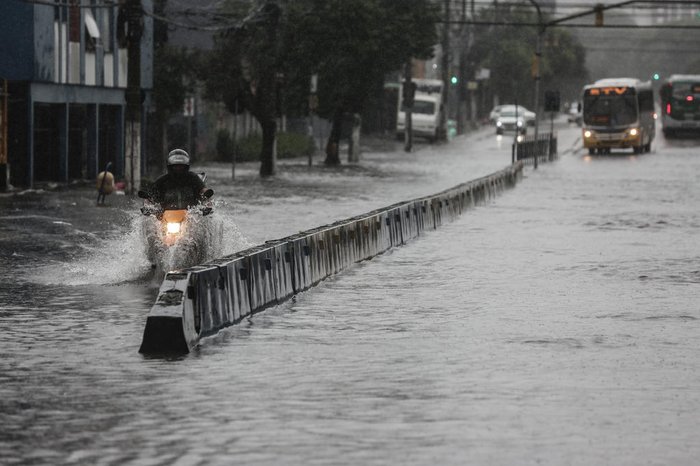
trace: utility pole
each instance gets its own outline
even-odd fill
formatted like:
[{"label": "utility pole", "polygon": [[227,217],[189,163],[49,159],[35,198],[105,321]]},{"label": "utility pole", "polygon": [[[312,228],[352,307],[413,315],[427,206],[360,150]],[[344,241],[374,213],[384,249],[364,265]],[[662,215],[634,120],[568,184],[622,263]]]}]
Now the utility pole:
[{"label": "utility pole", "polygon": [[8,146],[7,142],[8,132],[8,89],[7,80],[3,79],[3,85],[0,94],[0,178],[0,192],[6,192],[8,185]]},{"label": "utility pole", "polygon": [[127,184],[127,193],[132,194],[140,189],[141,173],[141,118],[142,106],[141,83],[141,39],[143,32],[143,21],[141,0],[125,0],[127,27],[128,67],[126,97],[126,117],[125,140],[126,155],[125,172]]},{"label": "utility pole", "polygon": [[443,141],[447,141],[448,98],[450,80],[449,71],[449,27],[450,13],[449,9],[450,5],[450,0],[444,0],[444,19],[442,43],[442,75],[443,87],[440,119],[438,131],[438,138]]},{"label": "utility pole", "polygon": [[414,104],[415,94],[414,84],[412,80],[412,59],[409,59],[405,65],[405,77],[402,89],[402,99],[405,117],[404,146],[405,152],[411,152],[413,140],[412,117],[412,109]]},{"label": "utility pole", "polygon": [[[542,35],[544,34],[546,26],[543,24],[542,15],[540,7],[535,0],[529,0],[536,8],[538,19],[538,25],[536,46],[535,59],[533,66],[533,71],[535,83],[534,109],[535,115],[535,144],[538,145],[539,113],[540,74],[541,49]],[[535,153],[534,162],[534,168],[537,169],[538,165],[538,158],[537,153]]]}]

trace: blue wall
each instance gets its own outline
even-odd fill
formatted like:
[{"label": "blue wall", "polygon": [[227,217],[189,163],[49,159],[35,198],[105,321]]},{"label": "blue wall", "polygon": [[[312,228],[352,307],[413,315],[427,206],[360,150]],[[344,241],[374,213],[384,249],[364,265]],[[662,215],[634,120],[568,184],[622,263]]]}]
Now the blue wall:
[{"label": "blue wall", "polygon": [[55,78],[55,66],[54,7],[43,5],[37,5],[34,10],[34,72],[33,81],[52,82]]},{"label": "blue wall", "polygon": [[17,0],[3,0],[0,4],[0,49],[0,78],[12,80],[31,80],[33,75],[34,40],[33,42],[34,24],[33,6],[28,3],[24,3]]}]

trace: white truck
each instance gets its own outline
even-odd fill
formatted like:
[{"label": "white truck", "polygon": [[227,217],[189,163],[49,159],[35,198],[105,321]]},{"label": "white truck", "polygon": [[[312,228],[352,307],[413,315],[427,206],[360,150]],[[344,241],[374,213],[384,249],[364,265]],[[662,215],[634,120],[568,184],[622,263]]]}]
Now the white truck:
[{"label": "white truck", "polygon": [[[441,114],[443,110],[442,103],[443,84],[441,80],[431,79],[413,79],[412,82],[415,83],[415,89],[414,102],[412,110],[412,127],[413,135],[424,137],[431,141],[435,141],[438,137],[438,132],[441,119]],[[404,83],[402,81],[398,99],[397,128],[397,138],[403,138],[406,124],[405,109],[403,98],[404,93],[403,90]]]}]

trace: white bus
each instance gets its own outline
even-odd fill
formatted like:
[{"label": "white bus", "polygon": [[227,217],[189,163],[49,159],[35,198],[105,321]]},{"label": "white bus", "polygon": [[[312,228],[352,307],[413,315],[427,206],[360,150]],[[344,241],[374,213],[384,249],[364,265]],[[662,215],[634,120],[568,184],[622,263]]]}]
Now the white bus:
[{"label": "white bus", "polygon": [[584,87],[582,117],[583,144],[590,154],[607,154],[613,148],[632,148],[635,153],[649,152],[655,135],[655,117],[653,93],[651,83],[629,78],[602,79]]},{"label": "white bus", "polygon": [[661,119],[664,136],[670,138],[681,132],[700,132],[700,75],[671,75],[660,88],[661,110]]}]

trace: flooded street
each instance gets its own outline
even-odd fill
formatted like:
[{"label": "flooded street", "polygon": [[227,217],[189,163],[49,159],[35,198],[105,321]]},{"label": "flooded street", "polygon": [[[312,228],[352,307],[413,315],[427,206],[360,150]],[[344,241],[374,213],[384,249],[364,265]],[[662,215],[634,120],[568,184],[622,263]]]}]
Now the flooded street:
[{"label": "flooded street", "polygon": [[[137,201],[113,196],[106,208],[95,208],[92,189],[0,197],[0,323],[5,341],[0,350],[0,459],[1,464],[178,464],[553,464],[695,464],[700,453],[696,439],[700,415],[700,310],[697,303],[700,270],[696,236],[700,220],[700,163],[697,140],[656,141],[651,154],[589,157],[579,148],[580,129],[561,127],[558,161],[527,170],[517,187],[408,245],[360,264],[281,305],[261,313],[206,340],[197,352],[175,359],[146,358],[137,353],[146,317],[159,285],[143,257]],[[429,146],[410,154],[378,150],[367,154],[359,166],[344,166],[337,170],[304,166],[304,161],[286,162],[275,179],[258,180],[255,165],[240,166],[233,186],[228,165],[205,165],[226,233],[225,253],[405,200],[433,193],[498,170],[511,162],[508,142],[485,129],[445,146]]]}]

